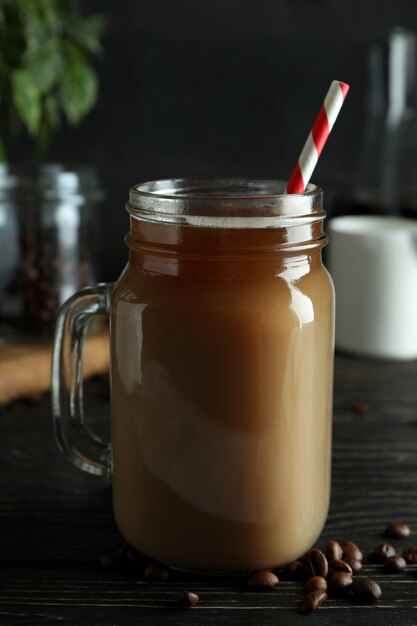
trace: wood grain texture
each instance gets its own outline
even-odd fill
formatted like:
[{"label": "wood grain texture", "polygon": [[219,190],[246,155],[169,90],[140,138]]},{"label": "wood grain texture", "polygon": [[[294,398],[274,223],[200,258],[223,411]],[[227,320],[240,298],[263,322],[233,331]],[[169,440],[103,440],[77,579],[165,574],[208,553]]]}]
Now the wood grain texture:
[{"label": "wood grain texture", "polygon": [[[102,554],[122,544],[112,516],[110,487],[98,479],[81,473],[71,466],[56,449],[51,426],[49,398],[36,405],[18,403],[3,409],[0,415],[0,625],[47,625],[52,624],[116,626],[144,625],[268,626],[278,624],[293,626],[312,620],[321,624],[417,626],[417,566],[411,566],[401,575],[385,574],[381,565],[366,564],[363,572],[378,580],[383,590],[383,597],[377,606],[358,606],[340,599],[330,599],[314,616],[303,616],[298,611],[303,585],[285,581],[274,591],[247,590],[240,579],[205,578],[177,573],[169,583],[146,583],[138,570],[116,571],[103,570],[98,563]],[[390,540],[399,549],[417,542],[417,363],[395,363],[361,360],[339,355],[336,360],[334,408],[333,485],[329,518],[318,545],[323,545],[328,538],[353,539],[367,555],[382,539],[383,530],[390,521],[399,520],[409,523],[415,532],[406,540]],[[94,414],[96,426],[105,431],[108,412],[102,381],[96,379],[87,385],[87,405]],[[193,610],[177,607],[176,596],[184,587],[200,594],[200,603]],[[358,401],[369,403],[370,411],[362,415],[351,408]]]}]

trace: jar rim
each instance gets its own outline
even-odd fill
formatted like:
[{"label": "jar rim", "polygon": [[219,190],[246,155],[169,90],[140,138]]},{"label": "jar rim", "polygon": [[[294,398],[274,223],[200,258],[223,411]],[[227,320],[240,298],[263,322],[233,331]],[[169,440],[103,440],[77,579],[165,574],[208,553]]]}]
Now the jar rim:
[{"label": "jar rim", "polygon": [[37,194],[51,199],[60,198],[82,194],[92,200],[101,200],[103,195],[95,167],[88,165],[50,163],[44,164],[0,164],[0,195],[10,195],[29,198]]},{"label": "jar rim", "polygon": [[133,218],[147,221],[169,223],[181,223],[195,226],[237,228],[274,227],[293,225],[298,221],[309,223],[323,219],[325,214],[322,208],[322,190],[314,184],[308,184],[305,193],[285,194],[286,182],[278,180],[239,178],[178,178],[157,180],[136,184],[131,188],[126,208]]}]

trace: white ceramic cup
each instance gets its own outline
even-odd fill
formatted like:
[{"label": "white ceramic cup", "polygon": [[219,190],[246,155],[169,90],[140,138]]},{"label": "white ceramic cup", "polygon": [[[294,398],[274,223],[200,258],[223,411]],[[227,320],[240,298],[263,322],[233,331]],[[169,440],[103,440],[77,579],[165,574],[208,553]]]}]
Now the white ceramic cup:
[{"label": "white ceramic cup", "polygon": [[344,216],[330,220],[328,225],[329,237],[328,265],[335,284],[336,298],[336,347],[361,355],[397,359],[417,359],[417,220],[382,216]]}]

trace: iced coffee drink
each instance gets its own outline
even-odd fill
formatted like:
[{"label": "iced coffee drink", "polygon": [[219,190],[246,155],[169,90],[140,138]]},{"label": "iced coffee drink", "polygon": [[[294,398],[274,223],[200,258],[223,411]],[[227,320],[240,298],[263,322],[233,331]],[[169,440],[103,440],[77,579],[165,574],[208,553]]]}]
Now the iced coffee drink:
[{"label": "iced coffee drink", "polygon": [[178,180],[139,185],[132,190],[129,206],[131,230],[126,240],[131,251],[128,265],[113,290],[111,308],[113,492],[115,519],[126,540],[140,551],[171,566],[206,571],[250,571],[282,565],[300,556],[315,542],[325,522],[329,503],[330,471],[333,344],[333,287],[320,255],[325,241],[320,190],[310,185],[307,193],[285,196],[282,185],[272,181],[216,181],[212,183]]}]

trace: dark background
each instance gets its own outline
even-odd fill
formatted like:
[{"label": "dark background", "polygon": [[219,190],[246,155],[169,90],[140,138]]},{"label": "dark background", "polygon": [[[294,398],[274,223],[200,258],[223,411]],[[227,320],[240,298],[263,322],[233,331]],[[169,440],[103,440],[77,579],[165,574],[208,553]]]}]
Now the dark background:
[{"label": "dark background", "polygon": [[114,280],[127,260],[123,237],[129,224],[124,207],[130,185],[145,180],[166,177],[198,175],[238,175],[288,178],[331,80],[338,79],[350,83],[351,92],[313,177],[314,181],[330,191],[352,185],[359,156],[365,119],[365,104],[367,93],[367,51],[371,41],[384,39],[393,26],[403,26],[412,30],[417,27],[417,2],[413,0],[313,0],[90,0],[83,3],[86,13],[102,12],[108,21],[104,42],[104,53],[96,65],[101,79],[99,104],[77,130],[63,132],[55,138],[50,155],[51,160],[94,164],[98,169],[107,197],[102,209],[103,227],[103,280]]}]

